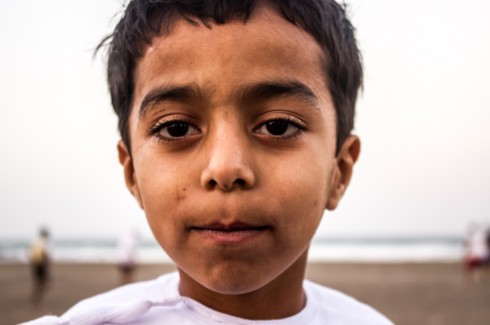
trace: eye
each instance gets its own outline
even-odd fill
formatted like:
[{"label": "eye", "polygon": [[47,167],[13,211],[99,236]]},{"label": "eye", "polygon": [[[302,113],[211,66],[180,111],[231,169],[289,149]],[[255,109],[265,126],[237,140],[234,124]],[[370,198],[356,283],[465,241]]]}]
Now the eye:
[{"label": "eye", "polygon": [[156,124],[154,128],[149,132],[156,136],[160,139],[166,141],[170,141],[179,140],[189,136],[197,134],[200,132],[197,128],[186,122],[177,120],[175,121],[170,121]]},{"label": "eye", "polygon": [[255,131],[256,133],[263,134],[274,137],[288,137],[293,136],[300,132],[305,130],[305,128],[302,124],[297,121],[284,118],[278,118],[272,119],[267,121],[258,127]]}]

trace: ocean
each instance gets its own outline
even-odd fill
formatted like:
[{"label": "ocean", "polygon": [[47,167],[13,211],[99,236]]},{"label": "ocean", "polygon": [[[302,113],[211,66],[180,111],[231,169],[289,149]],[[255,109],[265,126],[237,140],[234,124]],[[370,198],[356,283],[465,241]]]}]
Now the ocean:
[{"label": "ocean", "polygon": [[[344,262],[453,262],[462,261],[464,254],[464,239],[457,237],[418,237],[396,238],[328,238],[319,237],[314,239],[310,248],[309,261]],[[117,263],[118,251],[117,239],[71,239],[69,240],[54,240],[50,246],[50,251],[53,261],[59,263]],[[28,263],[28,249],[31,243],[26,240],[0,240],[0,263]],[[137,251],[138,263],[169,263],[170,259],[154,240],[140,240]]]}]

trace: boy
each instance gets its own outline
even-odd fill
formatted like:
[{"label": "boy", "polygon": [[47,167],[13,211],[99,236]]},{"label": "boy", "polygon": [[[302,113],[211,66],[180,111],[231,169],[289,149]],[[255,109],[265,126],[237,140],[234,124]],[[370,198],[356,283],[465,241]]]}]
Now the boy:
[{"label": "boy", "polygon": [[334,210],[347,187],[360,149],[359,139],[351,134],[356,96],[362,80],[362,69],[352,27],[341,7],[332,0],[246,1],[218,0],[196,1],[132,0],[112,36],[109,50],[108,77],[113,106],[118,116],[122,140],[118,143],[119,159],[123,167],[127,186],[145,213],[155,238],[177,265],[178,273],[163,276],[155,280],[129,285],[82,301],[61,317],[46,316],[38,321],[49,324],[390,324],[389,320],[371,308],[340,293],[303,280],[309,245],[325,209]]}]

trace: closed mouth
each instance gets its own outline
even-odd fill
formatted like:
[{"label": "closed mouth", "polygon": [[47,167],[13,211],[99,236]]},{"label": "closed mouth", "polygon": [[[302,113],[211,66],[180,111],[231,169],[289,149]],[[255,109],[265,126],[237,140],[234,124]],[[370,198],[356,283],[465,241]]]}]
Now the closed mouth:
[{"label": "closed mouth", "polygon": [[189,228],[189,232],[194,232],[207,241],[208,240],[215,244],[221,246],[238,245],[253,240],[254,238],[258,238],[268,230],[273,229],[269,226],[259,226],[241,222],[234,222],[229,224],[225,224],[220,222],[213,223],[200,226],[194,226]]},{"label": "closed mouth", "polygon": [[242,222],[234,222],[229,224],[225,224],[220,222],[216,222],[205,225],[199,226],[191,226],[188,230],[204,231],[227,232],[232,232],[255,231],[262,231],[268,229],[272,227],[266,226],[258,226]]}]

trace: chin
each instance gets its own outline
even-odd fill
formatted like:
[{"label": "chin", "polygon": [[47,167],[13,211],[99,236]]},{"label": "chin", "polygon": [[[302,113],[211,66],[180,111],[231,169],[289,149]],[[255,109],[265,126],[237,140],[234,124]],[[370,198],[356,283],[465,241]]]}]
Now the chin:
[{"label": "chin", "polygon": [[255,278],[251,279],[240,277],[235,278],[235,277],[226,276],[222,277],[216,281],[210,282],[207,286],[208,289],[216,293],[224,295],[241,295],[248,294],[252,292],[256,291],[267,285],[268,281],[260,281],[260,279]]},{"label": "chin", "polygon": [[[206,275],[201,275],[203,281],[198,281],[208,289],[214,292],[225,295],[238,295],[247,294],[258,290],[264,287],[275,279],[277,274],[264,274],[264,267],[245,267],[236,265],[232,266],[228,265],[227,267],[216,268]],[[198,279],[199,276],[195,278]]]}]

